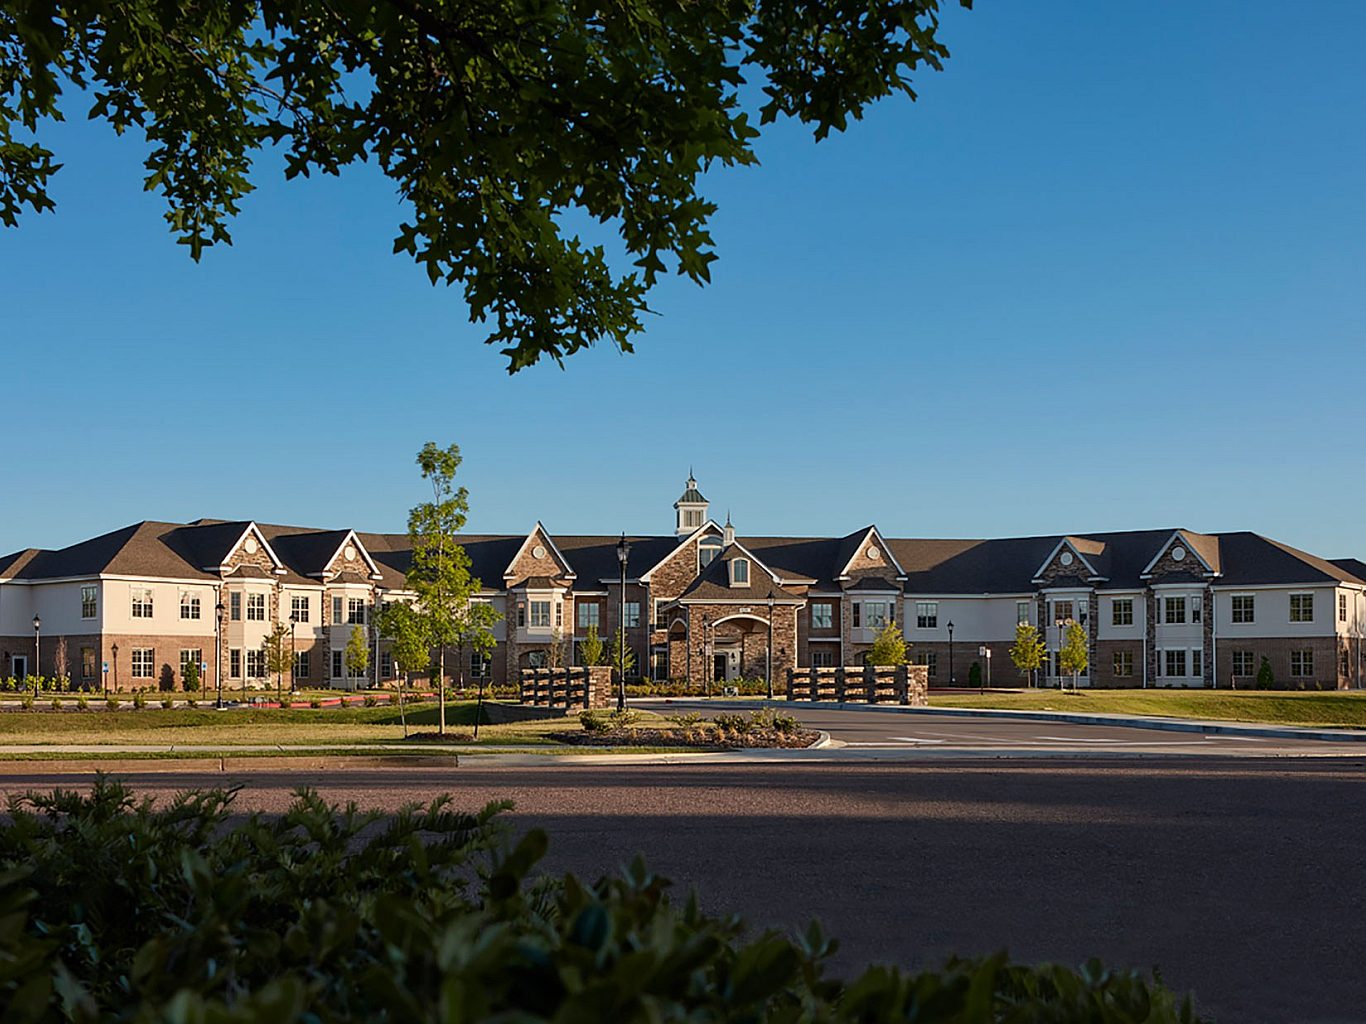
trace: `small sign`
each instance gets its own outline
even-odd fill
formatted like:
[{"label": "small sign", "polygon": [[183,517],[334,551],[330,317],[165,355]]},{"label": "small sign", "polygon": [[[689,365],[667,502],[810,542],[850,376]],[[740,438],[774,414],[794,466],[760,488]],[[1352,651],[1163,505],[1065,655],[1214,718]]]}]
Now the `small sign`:
[{"label": "small sign", "polygon": [[106,674],[109,670],[109,664],[107,660],[102,663],[103,667],[103,670]]},{"label": "small sign", "polygon": [[207,672],[207,662],[201,661],[200,665],[200,669],[201,673]]}]

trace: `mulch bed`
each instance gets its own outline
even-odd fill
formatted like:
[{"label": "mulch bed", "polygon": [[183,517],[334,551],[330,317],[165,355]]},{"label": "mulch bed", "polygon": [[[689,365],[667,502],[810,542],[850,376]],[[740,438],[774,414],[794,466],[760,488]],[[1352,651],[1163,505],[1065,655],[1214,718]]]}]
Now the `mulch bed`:
[{"label": "mulch bed", "polygon": [[816,742],[820,735],[818,731],[806,730],[784,733],[772,731],[753,731],[743,736],[732,733],[719,733],[715,731],[684,733],[679,731],[644,728],[627,728],[595,733],[585,732],[549,733],[551,739],[568,745],[601,746],[675,747],[707,750],[769,748],[804,749]]}]

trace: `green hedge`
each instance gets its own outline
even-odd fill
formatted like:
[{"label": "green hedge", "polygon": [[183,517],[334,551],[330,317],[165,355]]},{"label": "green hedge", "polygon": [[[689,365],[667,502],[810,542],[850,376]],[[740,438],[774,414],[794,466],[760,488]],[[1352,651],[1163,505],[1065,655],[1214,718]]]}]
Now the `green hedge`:
[{"label": "green hedge", "polygon": [[6,1021],[268,1022],[562,1022],[566,1024],[678,1022],[981,1024],[1162,1024],[1197,1021],[1190,1007],[1155,981],[1089,964],[1081,969],[1015,966],[1002,957],[951,961],[939,970],[911,973],[875,966],[846,984],[828,976],[823,965],[835,945],[815,926],[796,939],[770,932],[747,938],[737,919],[708,917],[694,900],[671,901],[668,883],[641,864],[594,885],[531,876],[548,843],[541,831],[514,840],[499,823],[497,804],[473,814],[453,811],[447,797],[388,817],[335,808],[304,791],[282,817],[232,816],[232,793],[190,792],[157,809],[102,777],[89,797],[65,791],[15,802],[0,834],[0,1013]]}]

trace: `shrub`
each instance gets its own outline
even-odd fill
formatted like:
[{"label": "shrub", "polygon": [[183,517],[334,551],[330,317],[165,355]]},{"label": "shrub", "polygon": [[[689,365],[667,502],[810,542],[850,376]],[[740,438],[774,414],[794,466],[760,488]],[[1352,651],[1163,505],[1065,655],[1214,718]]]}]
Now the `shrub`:
[{"label": "shrub", "polygon": [[34,708],[35,700],[34,695],[31,691],[27,691],[22,695],[21,704],[24,710],[31,710]]},{"label": "shrub", "polygon": [[120,706],[120,699],[111,695],[106,698],[106,708],[111,711],[117,711]]},{"label": "shrub", "polygon": [[[283,816],[231,818],[233,793],[192,791],[156,808],[100,775],[88,796],[71,790],[16,800],[0,832],[0,900],[7,926],[0,933],[0,1002],[15,1019],[271,1022],[405,1020],[789,1022],[959,1024],[984,1021],[1046,1021],[1052,1024],[1199,1024],[1191,1007],[1153,979],[1089,962],[1080,969],[1018,966],[1000,955],[913,973],[878,965],[844,982],[825,973],[836,944],[815,924],[795,939],[767,931],[750,938],[738,918],[707,916],[698,900],[671,901],[667,883],[641,861],[590,886],[569,875],[552,881],[531,876],[549,844],[542,831],[507,839],[492,805],[477,813],[455,812],[446,797],[402,811],[376,828],[376,815],[328,806],[314,793],[302,791]],[[423,857],[413,858],[413,847],[426,838]]]},{"label": "shrub", "polygon": [[174,704],[173,698],[168,695],[161,698],[160,703],[163,709],[171,709]]},{"label": "shrub", "polygon": [[62,706],[62,697],[54,695],[52,698],[50,704],[53,711],[60,711]]},{"label": "shrub", "polygon": [[396,693],[394,694],[390,694],[388,698],[388,703],[391,705],[396,705],[400,703],[400,695]]},{"label": "shrub", "polygon": [[198,663],[192,660],[185,663],[182,669],[182,684],[184,691],[188,693],[197,692],[200,688],[200,673]]},{"label": "shrub", "polygon": [[1256,677],[1256,688],[1260,690],[1269,690],[1274,688],[1275,684],[1275,677],[1268,658],[1263,655]]},{"label": "shrub", "polygon": [[196,698],[192,697],[188,697],[185,702],[188,707],[192,709],[197,707],[199,702]]},{"label": "shrub", "polygon": [[139,710],[147,708],[147,700],[142,690],[138,689],[134,694],[133,701],[134,708]]},{"label": "shrub", "polygon": [[970,666],[968,683],[971,688],[981,688],[983,684],[983,672],[981,664],[975,660]]},{"label": "shrub", "polygon": [[322,706],[321,698],[314,697],[309,700],[309,707],[315,709],[320,709]]},{"label": "shrub", "polygon": [[81,693],[77,699],[77,704],[78,710],[84,711],[89,709],[89,701],[88,697],[85,693]]},{"label": "shrub", "polygon": [[378,698],[373,694],[365,694],[363,701],[363,705],[366,707],[375,707],[378,703]]}]

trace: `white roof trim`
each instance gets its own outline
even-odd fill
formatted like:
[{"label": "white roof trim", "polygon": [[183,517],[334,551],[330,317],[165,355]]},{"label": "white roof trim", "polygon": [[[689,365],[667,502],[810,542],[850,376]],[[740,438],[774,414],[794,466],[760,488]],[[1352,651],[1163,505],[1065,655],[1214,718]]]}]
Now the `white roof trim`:
[{"label": "white roof trim", "polygon": [[907,578],[906,572],[886,543],[875,524],[868,527],[852,554],[845,564],[836,574],[836,579],[845,579],[850,566],[859,553],[863,551],[870,537],[875,536],[881,553],[896,570],[898,574],[897,579],[902,580]]},{"label": "white roof trim", "polygon": [[569,563],[560,551],[542,522],[538,520],[519,547],[503,573],[503,579],[508,580],[514,578],[513,567],[539,531],[549,546],[551,552],[562,568],[564,577],[571,580],[577,578]]},{"label": "white roof trim", "polygon": [[282,574],[286,571],[283,563],[276,554],[254,521],[251,521],[236,542],[231,546],[223,559],[223,563],[216,567],[207,567],[205,571],[215,571],[222,572],[226,570],[228,561],[250,534],[254,533],[261,545],[270,557],[274,565],[274,571],[278,574]]},{"label": "white roof trim", "polygon": [[1140,579],[1145,579],[1150,577],[1153,568],[1170,549],[1174,541],[1180,539],[1183,545],[1190,554],[1194,555],[1208,575],[1222,575],[1215,572],[1191,542],[1183,535],[1183,531],[1178,529],[1167,539],[1140,574]]},{"label": "white roof trim", "polygon": [[738,541],[733,541],[731,546],[739,549],[747,557],[765,571],[771,578],[773,583],[781,585],[781,579],[777,573],[769,567],[751,551]]},{"label": "white roof trim", "polygon": [[348,531],[342,541],[324,565],[324,573],[331,566],[348,542],[354,543],[371,571],[372,578],[377,579],[382,578],[382,574],[353,529]]},{"label": "white roof trim", "polygon": [[658,562],[644,573],[639,575],[639,582],[648,583],[652,573],[664,565],[688,544],[697,539],[708,530],[722,531],[722,527],[709,518],[691,534],[678,543]]},{"label": "white roof trim", "polygon": [[1054,559],[1065,546],[1079,559],[1089,572],[1088,580],[1105,580],[1109,578],[1100,575],[1088,558],[1071,542],[1069,538],[1064,536],[1041,564],[1033,576],[1031,581],[1036,583],[1042,580],[1043,574]]}]

